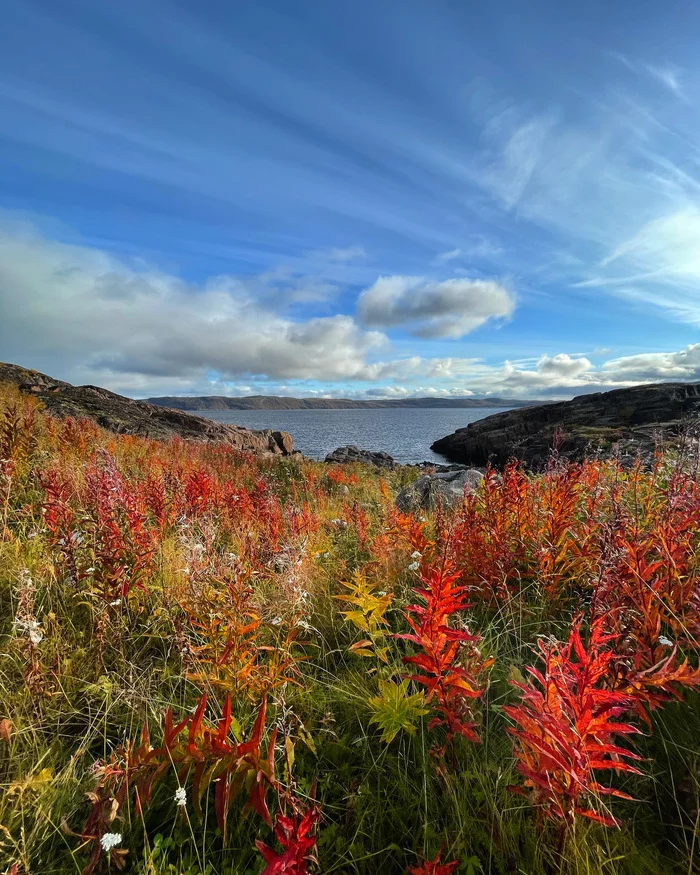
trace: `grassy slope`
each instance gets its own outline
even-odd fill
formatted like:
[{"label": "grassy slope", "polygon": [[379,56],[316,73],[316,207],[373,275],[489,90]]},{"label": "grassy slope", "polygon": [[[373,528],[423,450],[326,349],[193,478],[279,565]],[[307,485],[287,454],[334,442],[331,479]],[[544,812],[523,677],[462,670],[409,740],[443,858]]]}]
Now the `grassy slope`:
[{"label": "grassy slope", "polygon": [[[557,823],[539,825],[527,798],[508,790],[519,782],[503,707],[519,698],[509,681],[522,678],[540,634],[566,638],[572,615],[588,602],[597,570],[576,551],[590,495],[608,493],[631,507],[646,495],[648,518],[661,514],[670,473],[628,475],[613,466],[599,466],[595,478],[577,484],[567,532],[555,549],[555,567],[546,564],[548,515],[557,500],[544,480],[529,488],[543,523],[522,534],[517,586],[490,578],[473,591],[474,608],[457,616],[482,633],[481,654],[495,659],[475,713],[481,744],[458,738],[442,758],[430,750],[446,740],[443,728],[428,729],[429,715],[414,719],[415,732],[400,731],[390,743],[382,742],[369,702],[378,693],[380,680],[397,680],[408,672],[401,658],[416,648],[388,634],[407,631],[406,610],[420,581],[412,563],[413,546],[393,514],[392,497],[409,474],[360,468],[343,471],[314,463],[246,458],[220,446],[151,441],[109,434],[88,423],[63,423],[44,417],[33,402],[5,388],[0,404],[0,602],[0,837],[0,870],[15,873],[73,873],[86,867],[94,843],[80,838],[100,766],[147,722],[154,745],[160,744],[164,711],[188,714],[207,691],[207,720],[219,718],[226,690],[233,692],[233,714],[247,737],[262,697],[268,700],[267,736],[275,722],[294,744],[294,787],[302,801],[316,780],[323,814],[317,833],[321,873],[400,873],[444,847],[444,859],[460,860],[457,873],[685,873],[695,871],[700,857],[698,830],[700,703],[692,690],[654,712],[651,729],[634,741],[646,774],[618,780],[639,801],[610,803],[625,825],[612,830],[578,816],[562,842]],[[128,871],[151,875],[260,873],[264,864],[254,848],[256,837],[274,845],[270,831],[257,816],[241,814],[241,800],[232,800],[225,843],[216,825],[211,787],[203,792],[204,822],[195,818],[190,775],[180,775],[189,803],[176,807],[177,775],[170,768],[156,786],[151,802],[139,812],[130,794],[111,825],[128,857],[99,855],[96,872],[125,861]],[[358,570],[375,600],[389,596],[373,649],[387,648],[385,660],[348,649],[365,636],[344,613],[352,607],[340,597]],[[459,558],[465,581],[498,538],[496,519],[485,525],[486,538],[476,548],[457,519],[427,519],[425,531]],[[614,503],[602,502],[595,537],[616,514]],[[283,784],[288,780],[279,748],[276,767]],[[241,632],[242,617],[258,627]]]}]

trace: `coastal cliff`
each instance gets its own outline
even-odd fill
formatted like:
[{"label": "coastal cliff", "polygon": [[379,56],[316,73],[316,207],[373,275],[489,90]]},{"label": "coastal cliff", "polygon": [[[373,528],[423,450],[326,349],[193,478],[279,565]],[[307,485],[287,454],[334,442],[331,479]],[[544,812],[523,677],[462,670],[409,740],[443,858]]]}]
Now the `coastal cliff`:
[{"label": "coastal cliff", "polygon": [[508,411],[486,417],[434,442],[431,448],[453,462],[482,466],[489,463],[502,467],[509,459],[517,458],[535,469],[544,465],[556,440],[559,453],[569,459],[580,460],[590,451],[611,452],[616,446],[628,450],[646,452],[652,450],[657,440],[675,436],[685,426],[700,416],[700,383],[665,383],[613,390],[608,392],[582,395],[568,401]]}]

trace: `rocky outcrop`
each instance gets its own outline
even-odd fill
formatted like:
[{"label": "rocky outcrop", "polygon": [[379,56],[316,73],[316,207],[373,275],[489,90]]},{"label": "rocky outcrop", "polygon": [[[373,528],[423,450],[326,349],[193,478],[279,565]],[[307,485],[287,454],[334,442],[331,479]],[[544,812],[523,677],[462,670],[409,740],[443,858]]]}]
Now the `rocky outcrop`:
[{"label": "rocky outcrop", "polygon": [[463,469],[444,473],[428,474],[421,477],[414,483],[406,487],[399,492],[395,500],[396,507],[403,513],[415,513],[420,511],[433,510],[440,504],[444,509],[454,507],[462,503],[465,492],[471,492],[478,488],[483,478],[483,473],[475,469]]},{"label": "rocky outcrop", "polygon": [[181,411],[160,407],[141,401],[136,401],[95,386],[76,386],[15,365],[0,363],[0,381],[14,384],[23,392],[33,395],[42,401],[48,413],[58,417],[89,418],[110,431],[159,439],[177,436],[191,440],[224,442],[241,451],[257,454],[291,455],[293,451],[293,439],[288,433],[268,430],[254,431],[233,425],[216,422]]},{"label": "rocky outcrop", "polygon": [[627,453],[651,453],[657,441],[670,440],[700,416],[700,383],[689,384],[667,383],[630,388],[579,396],[570,401],[513,410],[484,418],[435,442],[431,448],[453,462],[482,466],[490,463],[502,467],[510,458],[518,458],[535,469],[545,465],[556,439],[559,455],[577,460],[596,450],[609,454],[617,449]]},{"label": "rocky outcrop", "polygon": [[377,467],[391,469],[396,468],[398,464],[391,456],[384,452],[378,452],[360,449],[356,446],[352,445],[338,448],[327,455],[324,461],[329,463],[344,464],[359,462],[373,465]]}]

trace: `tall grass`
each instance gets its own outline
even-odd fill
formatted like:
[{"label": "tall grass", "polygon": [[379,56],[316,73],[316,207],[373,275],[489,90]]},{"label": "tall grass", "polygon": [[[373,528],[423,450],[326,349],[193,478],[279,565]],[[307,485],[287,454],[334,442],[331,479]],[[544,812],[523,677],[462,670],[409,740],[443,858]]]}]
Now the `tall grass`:
[{"label": "tall grass", "polygon": [[243,455],[224,445],[162,442],[108,433],[89,421],[55,420],[10,387],[0,387],[0,870],[13,875],[124,871],[146,875],[288,873],[529,873],[690,873],[700,870],[700,672],[700,493],[697,452],[692,440],[649,465],[593,458],[579,466],[553,460],[545,473],[530,476],[515,465],[488,475],[461,508],[413,517],[397,513],[392,498],[415,474]]}]

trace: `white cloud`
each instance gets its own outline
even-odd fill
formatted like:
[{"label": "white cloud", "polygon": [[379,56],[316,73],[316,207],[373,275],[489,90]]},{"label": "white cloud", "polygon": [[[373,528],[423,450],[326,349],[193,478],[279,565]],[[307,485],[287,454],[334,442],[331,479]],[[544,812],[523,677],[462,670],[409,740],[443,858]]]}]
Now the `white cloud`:
[{"label": "white cloud", "polygon": [[462,255],[462,250],[459,248],[455,248],[453,249],[439,254],[436,259],[438,262],[445,263],[454,260],[458,258]]},{"label": "white cloud", "polygon": [[683,350],[671,353],[652,353],[640,354],[607,361],[603,366],[602,371],[612,373],[619,379],[634,381],[674,381],[685,382],[700,381],[700,343],[688,346]]},{"label": "white cloud", "polygon": [[350,316],[340,315],[295,322],[273,310],[274,286],[268,288],[267,300],[260,294],[261,280],[243,281],[233,277],[217,277],[200,287],[143,264],[131,265],[100,250],[48,241],[27,229],[4,228],[0,237],[0,347],[8,360],[20,361],[70,379],[78,374],[95,382],[147,383],[149,379],[199,382],[212,370],[229,379],[244,376],[327,380],[359,379],[368,375],[367,354],[386,341],[380,332],[362,330]]},{"label": "white cloud", "polygon": [[646,69],[648,73],[677,96],[682,96],[683,92],[681,80],[681,71],[676,67],[672,65],[646,65]]},{"label": "white cloud", "polygon": [[548,147],[548,140],[554,126],[554,120],[547,116],[537,116],[511,129],[508,134],[500,154],[486,171],[485,181],[492,189],[505,208],[510,210],[516,207],[524,196],[529,185],[542,161]]},{"label": "white cloud", "polygon": [[380,278],[360,295],[357,305],[358,318],[364,325],[376,328],[406,327],[414,336],[428,338],[459,338],[476,329],[490,319],[502,319],[511,316],[515,307],[514,295],[496,281],[454,278],[438,282],[419,277],[401,276],[394,275]]},{"label": "white cloud", "polygon": [[339,263],[346,263],[367,258],[367,252],[363,246],[356,245],[344,248],[334,247],[327,250],[315,250],[308,255],[318,259]]}]

